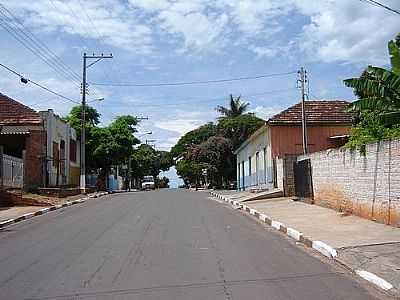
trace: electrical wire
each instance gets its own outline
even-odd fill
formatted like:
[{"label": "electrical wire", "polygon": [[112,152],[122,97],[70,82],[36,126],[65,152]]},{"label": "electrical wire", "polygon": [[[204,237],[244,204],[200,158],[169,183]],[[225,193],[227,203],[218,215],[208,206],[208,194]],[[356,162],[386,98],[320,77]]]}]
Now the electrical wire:
[{"label": "electrical wire", "polygon": [[[48,65],[50,64],[52,68],[59,73],[61,73],[70,80],[79,82],[80,78],[78,74],[73,71],[70,67],[63,63],[59,56],[58,56],[45,44],[30,31],[13,13],[2,4],[0,4],[0,13],[5,19],[6,23],[1,20],[3,29],[4,27],[9,33],[13,33],[14,38],[17,36],[25,42],[24,46],[29,43],[29,48],[34,51],[36,56],[39,56],[42,60],[46,60]],[[48,56],[51,59],[47,59]]]},{"label": "electrical wire", "polygon": [[373,0],[359,0],[366,3],[374,6],[383,8],[387,10],[397,14],[400,15],[400,11],[392,8],[377,1]]},{"label": "electrical wire", "polygon": [[289,75],[297,73],[297,71],[290,71],[292,72],[279,73],[262,75],[254,76],[242,77],[223,79],[214,80],[198,81],[183,82],[149,83],[91,83],[91,85],[104,86],[116,86],[125,87],[123,86],[130,87],[128,86],[137,87],[149,87],[172,86],[194,85],[203,84],[211,84],[228,82],[248,80],[252,80],[257,79],[274,77],[283,76]]},{"label": "electrical wire", "polygon": [[[190,100],[176,102],[172,103],[158,104],[148,104],[144,102],[137,102],[131,101],[136,105],[140,105],[140,107],[156,107],[173,106],[177,106],[185,104],[201,103],[219,101],[227,98],[226,95],[224,96],[212,98],[204,98],[200,99],[196,98],[190,101]],[[242,97],[248,97],[264,95],[283,92],[292,91],[296,90],[296,88],[288,88],[286,89],[282,89],[272,90],[258,93],[246,94],[240,96]],[[152,98],[152,99],[148,101],[154,101],[154,98]],[[166,97],[162,98],[165,99]]]},{"label": "electrical wire", "polygon": [[1,63],[0,62],[0,66],[17,76],[31,83],[36,86],[61,98],[70,102],[80,105],[80,102],[76,101],[57,92],[48,88],[47,87],[21,75],[20,73],[5,65]]}]

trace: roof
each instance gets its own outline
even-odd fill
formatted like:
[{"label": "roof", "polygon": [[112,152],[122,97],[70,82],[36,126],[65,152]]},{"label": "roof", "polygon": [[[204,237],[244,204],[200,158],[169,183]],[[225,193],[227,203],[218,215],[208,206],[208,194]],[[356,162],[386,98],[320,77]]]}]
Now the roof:
[{"label": "roof", "polygon": [[[353,114],[345,111],[350,102],[341,100],[310,100],[305,102],[306,120],[307,124],[352,124],[353,118]],[[268,123],[272,125],[277,124],[301,124],[302,116],[302,103],[300,102],[275,115],[268,120]]]},{"label": "roof", "polygon": [[24,134],[28,134],[33,130],[41,130],[44,128],[41,126],[37,126],[17,125],[13,125],[7,126],[0,125],[0,135],[5,135]]},{"label": "roof", "polygon": [[5,95],[0,93],[0,125],[28,125],[35,124],[37,125],[42,123],[42,119],[39,113],[34,110],[11,98]]}]

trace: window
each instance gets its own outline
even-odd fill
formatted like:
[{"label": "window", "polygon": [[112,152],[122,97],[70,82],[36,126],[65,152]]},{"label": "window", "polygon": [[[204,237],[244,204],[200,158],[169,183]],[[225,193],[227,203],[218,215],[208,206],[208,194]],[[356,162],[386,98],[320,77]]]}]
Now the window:
[{"label": "window", "polygon": [[71,139],[70,140],[70,161],[75,162],[76,162],[77,154],[77,142],[75,140]]}]

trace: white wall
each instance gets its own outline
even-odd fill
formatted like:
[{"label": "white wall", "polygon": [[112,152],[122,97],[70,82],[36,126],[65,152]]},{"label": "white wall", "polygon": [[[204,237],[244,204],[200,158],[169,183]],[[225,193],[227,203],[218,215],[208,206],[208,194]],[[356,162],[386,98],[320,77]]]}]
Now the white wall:
[{"label": "white wall", "polygon": [[[244,160],[244,166],[245,188],[256,186],[260,186],[273,187],[273,172],[272,170],[273,166],[271,152],[270,135],[270,131],[269,127],[265,126],[258,131],[249,139],[247,144],[237,153],[237,167],[239,163],[241,167]],[[243,188],[242,183],[243,173],[240,169],[240,176],[238,184],[238,187]],[[251,172],[249,172],[249,157],[251,157]],[[258,165],[257,162],[257,152],[258,154]],[[265,158],[264,155],[264,148],[265,150]]]},{"label": "white wall", "polygon": [[69,174],[70,166],[79,166],[80,162],[79,149],[79,144],[77,141],[77,161],[73,163],[70,160],[70,138],[76,140],[76,133],[74,129],[70,127],[71,126],[59,118],[52,110],[39,112],[44,120],[45,128],[47,135],[47,157],[48,161],[47,165],[47,169],[49,176],[49,186],[55,186],[57,182],[57,166],[54,166],[53,161],[53,142],[56,142],[58,145],[58,149],[60,150],[61,141],[63,140],[65,143],[65,152],[63,158],[61,155],[61,151],[58,151],[60,155],[60,159],[64,159],[63,168],[60,165],[59,176],[58,181],[59,185],[64,185],[69,184]]}]

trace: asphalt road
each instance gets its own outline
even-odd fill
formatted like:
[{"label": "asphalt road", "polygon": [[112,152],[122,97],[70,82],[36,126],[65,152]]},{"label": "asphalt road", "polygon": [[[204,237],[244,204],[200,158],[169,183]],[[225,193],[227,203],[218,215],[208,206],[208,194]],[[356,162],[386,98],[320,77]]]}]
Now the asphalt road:
[{"label": "asphalt road", "polygon": [[260,224],[239,212],[208,198],[207,193],[176,190],[160,191],[110,195],[60,210],[14,225],[0,232],[0,299],[175,299],[281,299],[285,300],[294,299],[373,299],[365,289],[347,275],[300,249],[277,233],[265,229]]}]

